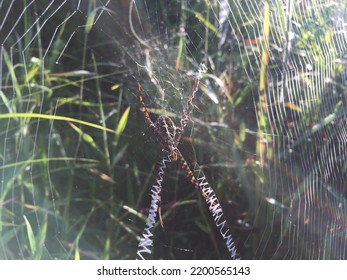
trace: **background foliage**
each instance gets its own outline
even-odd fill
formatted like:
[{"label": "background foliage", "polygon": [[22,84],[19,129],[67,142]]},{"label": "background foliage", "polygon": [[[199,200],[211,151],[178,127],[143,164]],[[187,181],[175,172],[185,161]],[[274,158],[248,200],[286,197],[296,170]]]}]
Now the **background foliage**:
[{"label": "background foliage", "polygon": [[[341,58],[343,51],[334,40],[334,10],[345,7],[343,3],[331,7],[320,2],[294,4],[295,18],[293,26],[281,25],[290,11],[281,1],[264,2],[248,1],[257,6],[259,18],[247,17],[253,10],[243,1],[137,1],[129,16],[130,1],[82,1],[78,9],[75,1],[62,2],[52,1],[49,7],[45,1],[16,3],[16,8],[7,0],[0,12],[11,11],[1,30],[0,121],[0,178],[0,259],[134,259],[139,236],[144,225],[150,199],[149,189],[154,180],[160,150],[139,109],[137,86],[141,84],[145,101],[154,119],[161,114],[168,114],[178,123],[201,62],[206,64],[208,71],[202,78],[191,122],[181,144],[186,160],[200,164],[220,199],[237,245],[243,258],[322,258],[316,249],[317,244],[324,244],[324,258],[342,258],[326,242],[320,233],[326,224],[313,223],[306,240],[312,238],[317,242],[301,249],[299,240],[290,253],[293,224],[298,229],[304,222],[297,213],[308,189],[305,182],[311,182],[316,172],[305,173],[306,160],[315,163],[319,171],[320,157],[329,158],[329,145],[337,145],[339,132],[345,124],[345,98],[345,81],[339,78],[345,70],[345,64],[331,62]],[[157,227],[155,232],[154,259],[224,259],[229,257],[203,201],[177,165],[171,164],[165,177],[162,207],[165,228]],[[338,179],[325,178],[323,189],[329,184],[338,198],[335,202],[345,206],[346,184],[346,167],[343,152],[332,165]],[[273,77],[278,77],[292,68],[299,69],[291,78],[303,86],[297,89],[286,86],[284,95],[290,92],[293,100],[280,100],[272,95],[276,87]],[[328,78],[332,72],[335,86],[329,95],[315,95],[319,84],[313,81]],[[306,93],[308,87],[315,98],[314,106],[302,107],[295,98]],[[283,63],[284,42],[290,42],[294,51],[289,64]],[[312,210],[329,216],[328,202],[319,199],[320,206]],[[342,248],[346,246],[346,238],[341,232],[336,234]],[[226,19],[219,13],[226,2],[229,12]],[[314,62],[303,63],[304,57],[314,57]],[[313,75],[307,64],[320,70]],[[278,103],[285,104],[283,111],[276,111]],[[332,49],[329,60],[325,60],[327,49]],[[341,224],[346,218],[344,209],[341,213]],[[295,148],[288,153],[287,146]],[[290,218],[290,226],[284,223]]]}]

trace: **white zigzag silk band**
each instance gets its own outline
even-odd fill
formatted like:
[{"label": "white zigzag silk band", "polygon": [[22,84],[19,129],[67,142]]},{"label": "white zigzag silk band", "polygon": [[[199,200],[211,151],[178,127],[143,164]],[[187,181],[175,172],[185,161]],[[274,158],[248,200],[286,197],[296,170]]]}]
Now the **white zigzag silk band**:
[{"label": "white zigzag silk band", "polygon": [[153,241],[152,239],[153,235],[152,230],[156,221],[159,206],[160,202],[160,195],[162,187],[162,183],[166,166],[166,163],[171,162],[170,155],[167,151],[163,151],[163,157],[161,162],[159,166],[156,180],[156,184],[153,185],[151,189],[151,203],[150,208],[145,227],[138,245],[137,255],[137,259],[142,260],[146,259],[143,254],[147,254],[150,255],[152,251],[150,250],[153,245]]},{"label": "white zigzag silk band", "polygon": [[240,259],[240,258],[233,240],[230,230],[226,224],[226,220],[221,206],[219,202],[217,197],[212,188],[209,184],[204,174],[198,164],[195,164],[193,173],[197,180],[199,184],[200,189],[205,195],[205,200],[209,208],[209,210],[221,235],[226,244],[228,250],[232,260]]},{"label": "white zigzag silk band", "polygon": [[[198,164],[195,164],[193,173],[199,184],[200,190],[204,195],[206,203],[218,229],[223,239],[230,254],[231,259],[235,260],[240,258],[235,245],[230,230],[227,226],[225,217],[221,206],[211,186],[209,185],[205,176]],[[166,151],[164,151],[163,158],[159,166],[156,182],[152,187],[151,194],[152,199],[146,225],[139,243],[137,253],[137,259],[146,260],[144,254],[151,255],[152,251],[153,241],[152,239],[153,235],[152,230],[156,221],[160,200],[160,196],[165,168],[167,163],[171,161],[171,155]]]}]

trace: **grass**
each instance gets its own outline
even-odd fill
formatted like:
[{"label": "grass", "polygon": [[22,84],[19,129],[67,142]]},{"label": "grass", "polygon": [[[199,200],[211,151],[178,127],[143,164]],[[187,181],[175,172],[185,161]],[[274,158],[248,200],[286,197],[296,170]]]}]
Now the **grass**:
[{"label": "grass", "polygon": [[[240,9],[237,0],[230,4],[234,15],[228,14],[229,23],[221,27],[217,18],[218,4],[208,1],[167,3],[159,0],[156,5],[150,5],[144,16],[134,17],[133,29],[143,38],[152,38],[147,43],[154,47],[146,52],[131,34],[131,29],[117,21],[128,12],[127,7],[112,6],[99,17],[101,10],[97,1],[89,1],[78,9],[70,3],[49,18],[48,22],[56,24],[37,25],[37,15],[27,11],[1,51],[2,70],[0,81],[0,179],[0,259],[134,259],[139,236],[143,229],[150,200],[149,189],[154,180],[160,151],[138,108],[137,82],[141,83],[146,103],[153,118],[166,113],[178,123],[194,81],[193,71],[197,70],[201,61],[209,68],[202,77],[191,122],[182,140],[181,148],[189,163],[198,162],[220,200],[243,258],[289,258],[287,245],[293,237],[293,225],[301,225],[298,207],[309,191],[316,174],[302,165],[309,154],[330,153],[330,145],[339,134],[339,129],[331,125],[344,114],[344,106],[337,94],[345,90],[343,83],[337,83],[337,92],[329,97],[314,95],[319,86],[316,79],[303,71],[292,76],[303,84],[295,93],[285,92],[293,99],[279,102],[269,84],[281,68],[282,53],[276,51],[288,34],[286,15],[278,11],[280,3],[274,8],[265,3],[260,18],[244,17],[252,10]],[[177,165],[171,164],[165,176],[162,198],[164,230],[156,226],[154,242],[154,259],[226,259],[228,255],[203,201]],[[336,48],[329,23],[318,17],[318,27],[311,22],[312,17],[294,13],[295,26],[292,31],[298,38],[292,63],[301,63],[303,51],[327,71],[336,71],[325,59],[323,48]],[[304,240],[293,248],[294,256],[301,259],[316,253],[315,249],[307,247]],[[337,256],[319,229],[316,234],[326,249],[324,258],[333,258]],[[315,97],[315,106],[302,106],[297,101],[306,94]],[[157,16],[161,15],[168,32],[163,35],[151,28],[159,25]],[[37,14],[44,12],[37,1],[29,8]],[[346,202],[336,188],[334,194],[342,204]],[[296,132],[290,143],[294,152],[290,154],[286,148],[291,137]],[[13,14],[6,22],[8,28],[15,23]],[[337,65],[336,74],[344,72],[344,66]],[[320,16],[330,15],[327,7]],[[224,44],[218,45],[224,35],[227,40]],[[327,141],[323,141],[327,132],[332,136]],[[306,146],[308,139],[313,140],[312,146]],[[186,33],[176,33],[183,26]],[[313,41],[309,34],[315,34],[317,40]],[[341,54],[333,53],[335,59]]]}]

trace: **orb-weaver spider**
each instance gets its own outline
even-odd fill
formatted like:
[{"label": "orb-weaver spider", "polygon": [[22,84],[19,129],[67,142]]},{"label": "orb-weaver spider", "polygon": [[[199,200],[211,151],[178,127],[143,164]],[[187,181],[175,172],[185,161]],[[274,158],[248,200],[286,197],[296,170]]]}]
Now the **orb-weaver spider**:
[{"label": "orb-weaver spider", "polygon": [[226,244],[232,259],[239,259],[239,257],[229,229],[226,225],[226,221],[220,204],[213,190],[209,185],[205,176],[198,165],[196,163],[192,172],[190,168],[177,146],[179,143],[185,128],[189,121],[193,108],[192,102],[199,85],[200,73],[203,70],[199,70],[199,77],[196,79],[192,94],[189,96],[186,107],[183,111],[183,116],[180,122],[180,126],[178,128],[169,116],[159,116],[155,123],[151,119],[143,99],[140,83],[138,86],[139,97],[141,109],[150,128],[162,147],[163,156],[162,157],[156,179],[156,184],[152,185],[151,194],[152,200],[145,228],[139,242],[137,253],[137,259],[145,259],[144,254],[151,254],[151,248],[153,244],[152,238],[153,234],[151,231],[156,221],[158,214],[162,227],[163,224],[160,205],[161,199],[160,195],[165,168],[167,163],[174,161],[178,161],[185,172],[187,177],[194,186],[201,194],[204,198],[215,221],[215,223]]}]

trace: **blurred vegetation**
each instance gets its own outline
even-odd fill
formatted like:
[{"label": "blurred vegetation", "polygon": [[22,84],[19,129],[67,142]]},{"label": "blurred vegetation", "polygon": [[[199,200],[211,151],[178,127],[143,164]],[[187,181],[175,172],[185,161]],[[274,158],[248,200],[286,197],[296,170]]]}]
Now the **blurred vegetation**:
[{"label": "blurred vegetation", "polygon": [[[300,241],[296,244],[295,253],[289,254],[291,227],[302,222],[295,214],[307,190],[305,183],[315,177],[313,173],[304,174],[302,163],[309,154],[327,153],[342,126],[332,126],[331,121],[339,121],[339,112],[346,109],[340,94],[346,90],[342,82],[336,81],[336,91],[328,97],[318,94],[316,79],[324,79],[328,70],[338,77],[346,65],[331,63],[342,55],[333,37],[333,7],[316,4],[314,12],[301,4],[295,4],[294,10],[302,9],[303,14],[295,14],[293,27],[288,24],[280,2],[259,4],[258,18],[248,17],[253,11],[244,1],[230,1],[224,24],[219,13],[224,1],[137,1],[129,22],[129,1],[112,1],[103,11],[99,1],[83,1],[79,8],[74,0],[62,5],[55,3],[48,7],[45,1],[34,1],[16,24],[22,11],[29,3],[25,1],[14,7],[4,7],[11,11],[1,33],[0,123],[1,130],[0,145],[0,259],[134,259],[139,237],[142,232],[150,202],[149,189],[155,178],[160,150],[139,109],[136,85],[141,84],[145,101],[154,119],[161,114],[170,115],[178,124],[201,62],[208,66],[208,72],[202,75],[200,89],[195,98],[192,120],[180,144],[188,163],[199,163],[220,200],[242,258],[319,258],[314,249],[310,252],[299,251]],[[172,163],[167,169],[162,196],[164,227],[156,226],[154,241],[154,259],[228,259],[228,254],[204,202],[176,164]],[[291,63],[300,66],[292,78],[300,80],[302,88],[292,93],[295,100],[275,98],[275,81],[270,79],[292,68]],[[303,107],[295,101],[308,89],[316,99],[312,106]],[[285,40],[293,45],[290,63],[283,64],[283,49]],[[343,204],[346,186],[341,185],[335,191]],[[346,167],[340,166],[344,159],[341,155],[339,176],[345,176]],[[303,54],[316,60],[303,65]],[[310,76],[309,63],[320,71]],[[338,258],[332,250],[326,253],[325,258]],[[331,50],[329,61],[325,59],[327,49]],[[331,134],[331,141],[324,140],[327,132]],[[293,90],[288,86],[284,95]],[[305,147],[309,138],[310,148]],[[290,223],[283,222],[290,217]]]}]

